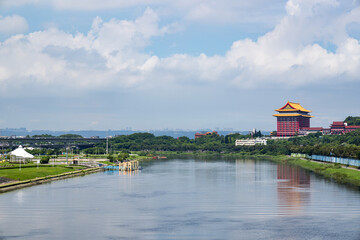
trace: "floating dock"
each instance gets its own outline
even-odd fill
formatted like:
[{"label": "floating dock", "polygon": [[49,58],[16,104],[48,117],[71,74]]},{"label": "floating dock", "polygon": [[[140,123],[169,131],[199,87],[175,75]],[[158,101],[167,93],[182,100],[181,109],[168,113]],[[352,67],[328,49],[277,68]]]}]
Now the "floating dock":
[{"label": "floating dock", "polygon": [[107,170],[113,170],[126,171],[130,171],[139,170],[140,169],[139,162],[138,160],[131,160],[133,161],[122,162],[117,166],[105,166],[104,169]]},{"label": "floating dock", "polygon": [[131,161],[119,163],[119,170],[122,171],[131,171],[138,170],[139,168],[139,161],[137,160],[133,160]]}]

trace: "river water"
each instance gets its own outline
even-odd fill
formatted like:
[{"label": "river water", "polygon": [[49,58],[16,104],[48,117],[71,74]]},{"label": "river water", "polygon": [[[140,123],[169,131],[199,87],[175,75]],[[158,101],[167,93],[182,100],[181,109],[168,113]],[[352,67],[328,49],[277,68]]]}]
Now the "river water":
[{"label": "river water", "polygon": [[143,163],[143,170],[131,173],[115,172],[103,172],[54,182],[0,194],[0,239],[222,239],[288,239],[292,240],[309,239],[319,240],[360,239],[360,190],[337,184],[296,167],[276,164],[268,161],[254,160],[192,159],[170,159],[164,161]]}]

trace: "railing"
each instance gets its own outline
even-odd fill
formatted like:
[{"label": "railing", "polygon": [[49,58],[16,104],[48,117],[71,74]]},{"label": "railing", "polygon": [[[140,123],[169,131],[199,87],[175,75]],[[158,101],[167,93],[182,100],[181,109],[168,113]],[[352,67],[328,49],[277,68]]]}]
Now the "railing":
[{"label": "railing", "polygon": [[360,160],[356,159],[346,158],[331,156],[315,155],[311,155],[313,156],[309,156],[310,159],[319,161],[335,163],[338,163],[346,165],[360,167]]}]

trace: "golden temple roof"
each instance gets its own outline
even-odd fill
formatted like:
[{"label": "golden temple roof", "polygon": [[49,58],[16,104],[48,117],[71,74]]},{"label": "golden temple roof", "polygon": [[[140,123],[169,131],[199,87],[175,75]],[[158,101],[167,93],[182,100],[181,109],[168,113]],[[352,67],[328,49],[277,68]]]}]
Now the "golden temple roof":
[{"label": "golden temple roof", "polygon": [[314,116],[308,115],[293,113],[295,114],[288,114],[284,113],[282,114],[273,114],[273,116],[278,117],[294,117],[299,116],[306,117],[310,118]]},{"label": "golden temple roof", "polygon": [[285,112],[300,111],[309,113],[310,111],[302,107],[299,103],[287,102],[284,107],[274,110],[280,112]]}]

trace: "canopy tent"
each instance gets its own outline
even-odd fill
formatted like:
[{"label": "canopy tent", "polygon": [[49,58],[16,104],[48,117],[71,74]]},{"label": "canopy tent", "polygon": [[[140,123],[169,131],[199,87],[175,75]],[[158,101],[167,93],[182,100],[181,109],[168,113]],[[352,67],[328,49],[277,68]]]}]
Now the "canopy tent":
[{"label": "canopy tent", "polygon": [[25,151],[21,145],[18,148],[11,152],[10,153],[10,161],[13,162],[27,162],[34,158],[35,157],[31,154]]}]

